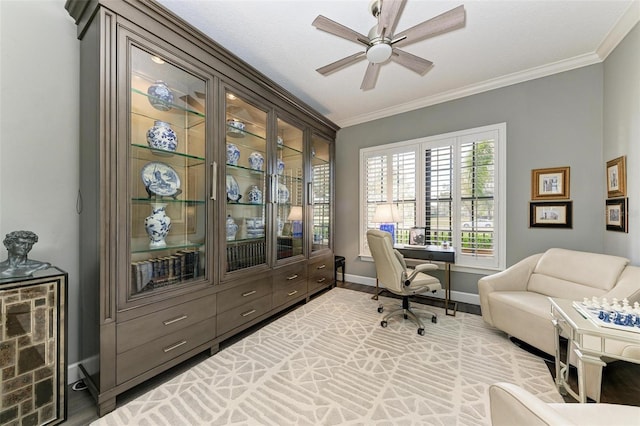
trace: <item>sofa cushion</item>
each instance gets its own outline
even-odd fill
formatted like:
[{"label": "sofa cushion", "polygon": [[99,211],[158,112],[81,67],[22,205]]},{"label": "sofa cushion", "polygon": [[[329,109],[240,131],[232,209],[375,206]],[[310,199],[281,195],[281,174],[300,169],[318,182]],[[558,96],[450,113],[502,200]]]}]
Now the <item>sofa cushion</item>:
[{"label": "sofa cushion", "polygon": [[555,350],[555,331],[551,319],[551,307],[548,297],[534,292],[512,291],[490,292],[488,296],[489,307],[492,313],[493,325],[497,328],[549,354],[553,354]]},{"label": "sofa cushion", "polygon": [[[593,295],[598,296],[613,288],[625,266],[629,263],[629,259],[609,255],[554,248],[546,251],[538,262],[529,280],[528,290],[554,297],[562,297],[576,300]],[[600,290],[591,293],[592,289]]]}]

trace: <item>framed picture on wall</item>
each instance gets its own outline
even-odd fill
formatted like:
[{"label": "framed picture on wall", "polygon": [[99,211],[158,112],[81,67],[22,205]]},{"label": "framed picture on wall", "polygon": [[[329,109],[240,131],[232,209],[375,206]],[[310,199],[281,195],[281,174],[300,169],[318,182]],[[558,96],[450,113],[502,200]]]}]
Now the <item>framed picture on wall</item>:
[{"label": "framed picture on wall", "polygon": [[608,161],[606,165],[607,193],[608,198],[622,197],[626,197],[626,156],[622,156],[615,159]]},{"label": "framed picture on wall", "polygon": [[533,200],[556,199],[568,199],[570,195],[570,167],[554,167],[556,168],[533,169],[531,178],[532,182],[532,193],[531,197]]},{"label": "framed picture on wall", "polygon": [[611,231],[624,232],[628,232],[628,228],[627,223],[628,217],[627,213],[628,205],[626,198],[619,198],[617,199],[610,199],[606,200],[606,229]]},{"label": "framed picture on wall", "polygon": [[572,228],[572,201],[562,201],[558,202],[530,202],[530,227],[553,228]]}]

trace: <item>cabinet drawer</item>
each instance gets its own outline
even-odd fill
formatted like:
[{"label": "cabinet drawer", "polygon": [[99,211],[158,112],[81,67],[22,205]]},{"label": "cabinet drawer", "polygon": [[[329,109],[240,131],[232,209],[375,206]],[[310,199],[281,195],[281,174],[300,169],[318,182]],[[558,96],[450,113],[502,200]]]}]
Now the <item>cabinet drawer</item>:
[{"label": "cabinet drawer", "polygon": [[312,291],[321,287],[329,285],[333,283],[334,275],[334,263],[333,257],[324,257],[310,263],[308,269],[308,290]]},{"label": "cabinet drawer", "polygon": [[[134,319],[117,324],[117,353],[121,353],[140,345],[154,340],[173,332],[184,328],[214,316],[216,312],[216,295],[212,295],[203,298],[180,304],[170,308]],[[215,337],[212,333],[211,338]]]},{"label": "cabinet drawer", "polygon": [[271,281],[268,277],[267,279],[254,279],[247,283],[234,285],[227,290],[219,292],[217,300],[218,312],[224,312],[271,294]]},{"label": "cabinet drawer", "polygon": [[307,287],[307,268],[306,263],[301,262],[295,265],[282,268],[274,271],[273,282],[273,303],[275,307],[283,304],[290,300],[306,295]]},{"label": "cabinet drawer", "polygon": [[116,362],[116,382],[120,384],[142,373],[160,365],[213,339],[215,335],[216,323],[216,318],[213,317],[166,335],[153,341],[146,343],[126,352],[117,355]]},{"label": "cabinet drawer", "polygon": [[263,314],[268,312],[271,308],[271,293],[259,299],[250,301],[242,305],[236,307],[223,313],[219,313],[217,318],[218,322],[217,335],[219,336],[258,317]]}]

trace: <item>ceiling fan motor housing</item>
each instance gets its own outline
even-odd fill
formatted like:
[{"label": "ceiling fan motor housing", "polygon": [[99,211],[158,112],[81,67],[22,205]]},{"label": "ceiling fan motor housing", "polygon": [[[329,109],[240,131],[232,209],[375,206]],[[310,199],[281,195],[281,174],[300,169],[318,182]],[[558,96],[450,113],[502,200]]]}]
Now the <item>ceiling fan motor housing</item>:
[{"label": "ceiling fan motor housing", "polygon": [[367,60],[372,63],[381,63],[387,61],[392,55],[391,39],[387,37],[382,37],[378,32],[378,26],[376,25],[368,32],[369,44],[366,53]]}]

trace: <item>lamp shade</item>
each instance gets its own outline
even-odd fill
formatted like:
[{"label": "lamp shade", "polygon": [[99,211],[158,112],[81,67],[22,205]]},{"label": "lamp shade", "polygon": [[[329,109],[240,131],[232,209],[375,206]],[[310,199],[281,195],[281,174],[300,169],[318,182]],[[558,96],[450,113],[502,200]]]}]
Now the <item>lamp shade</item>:
[{"label": "lamp shade", "polygon": [[400,219],[400,215],[396,205],[392,204],[378,204],[375,211],[374,216],[372,220],[376,223],[397,223]]},{"label": "lamp shade", "polygon": [[302,221],[303,217],[302,216],[302,206],[292,206],[289,214],[287,220],[290,221]]}]

